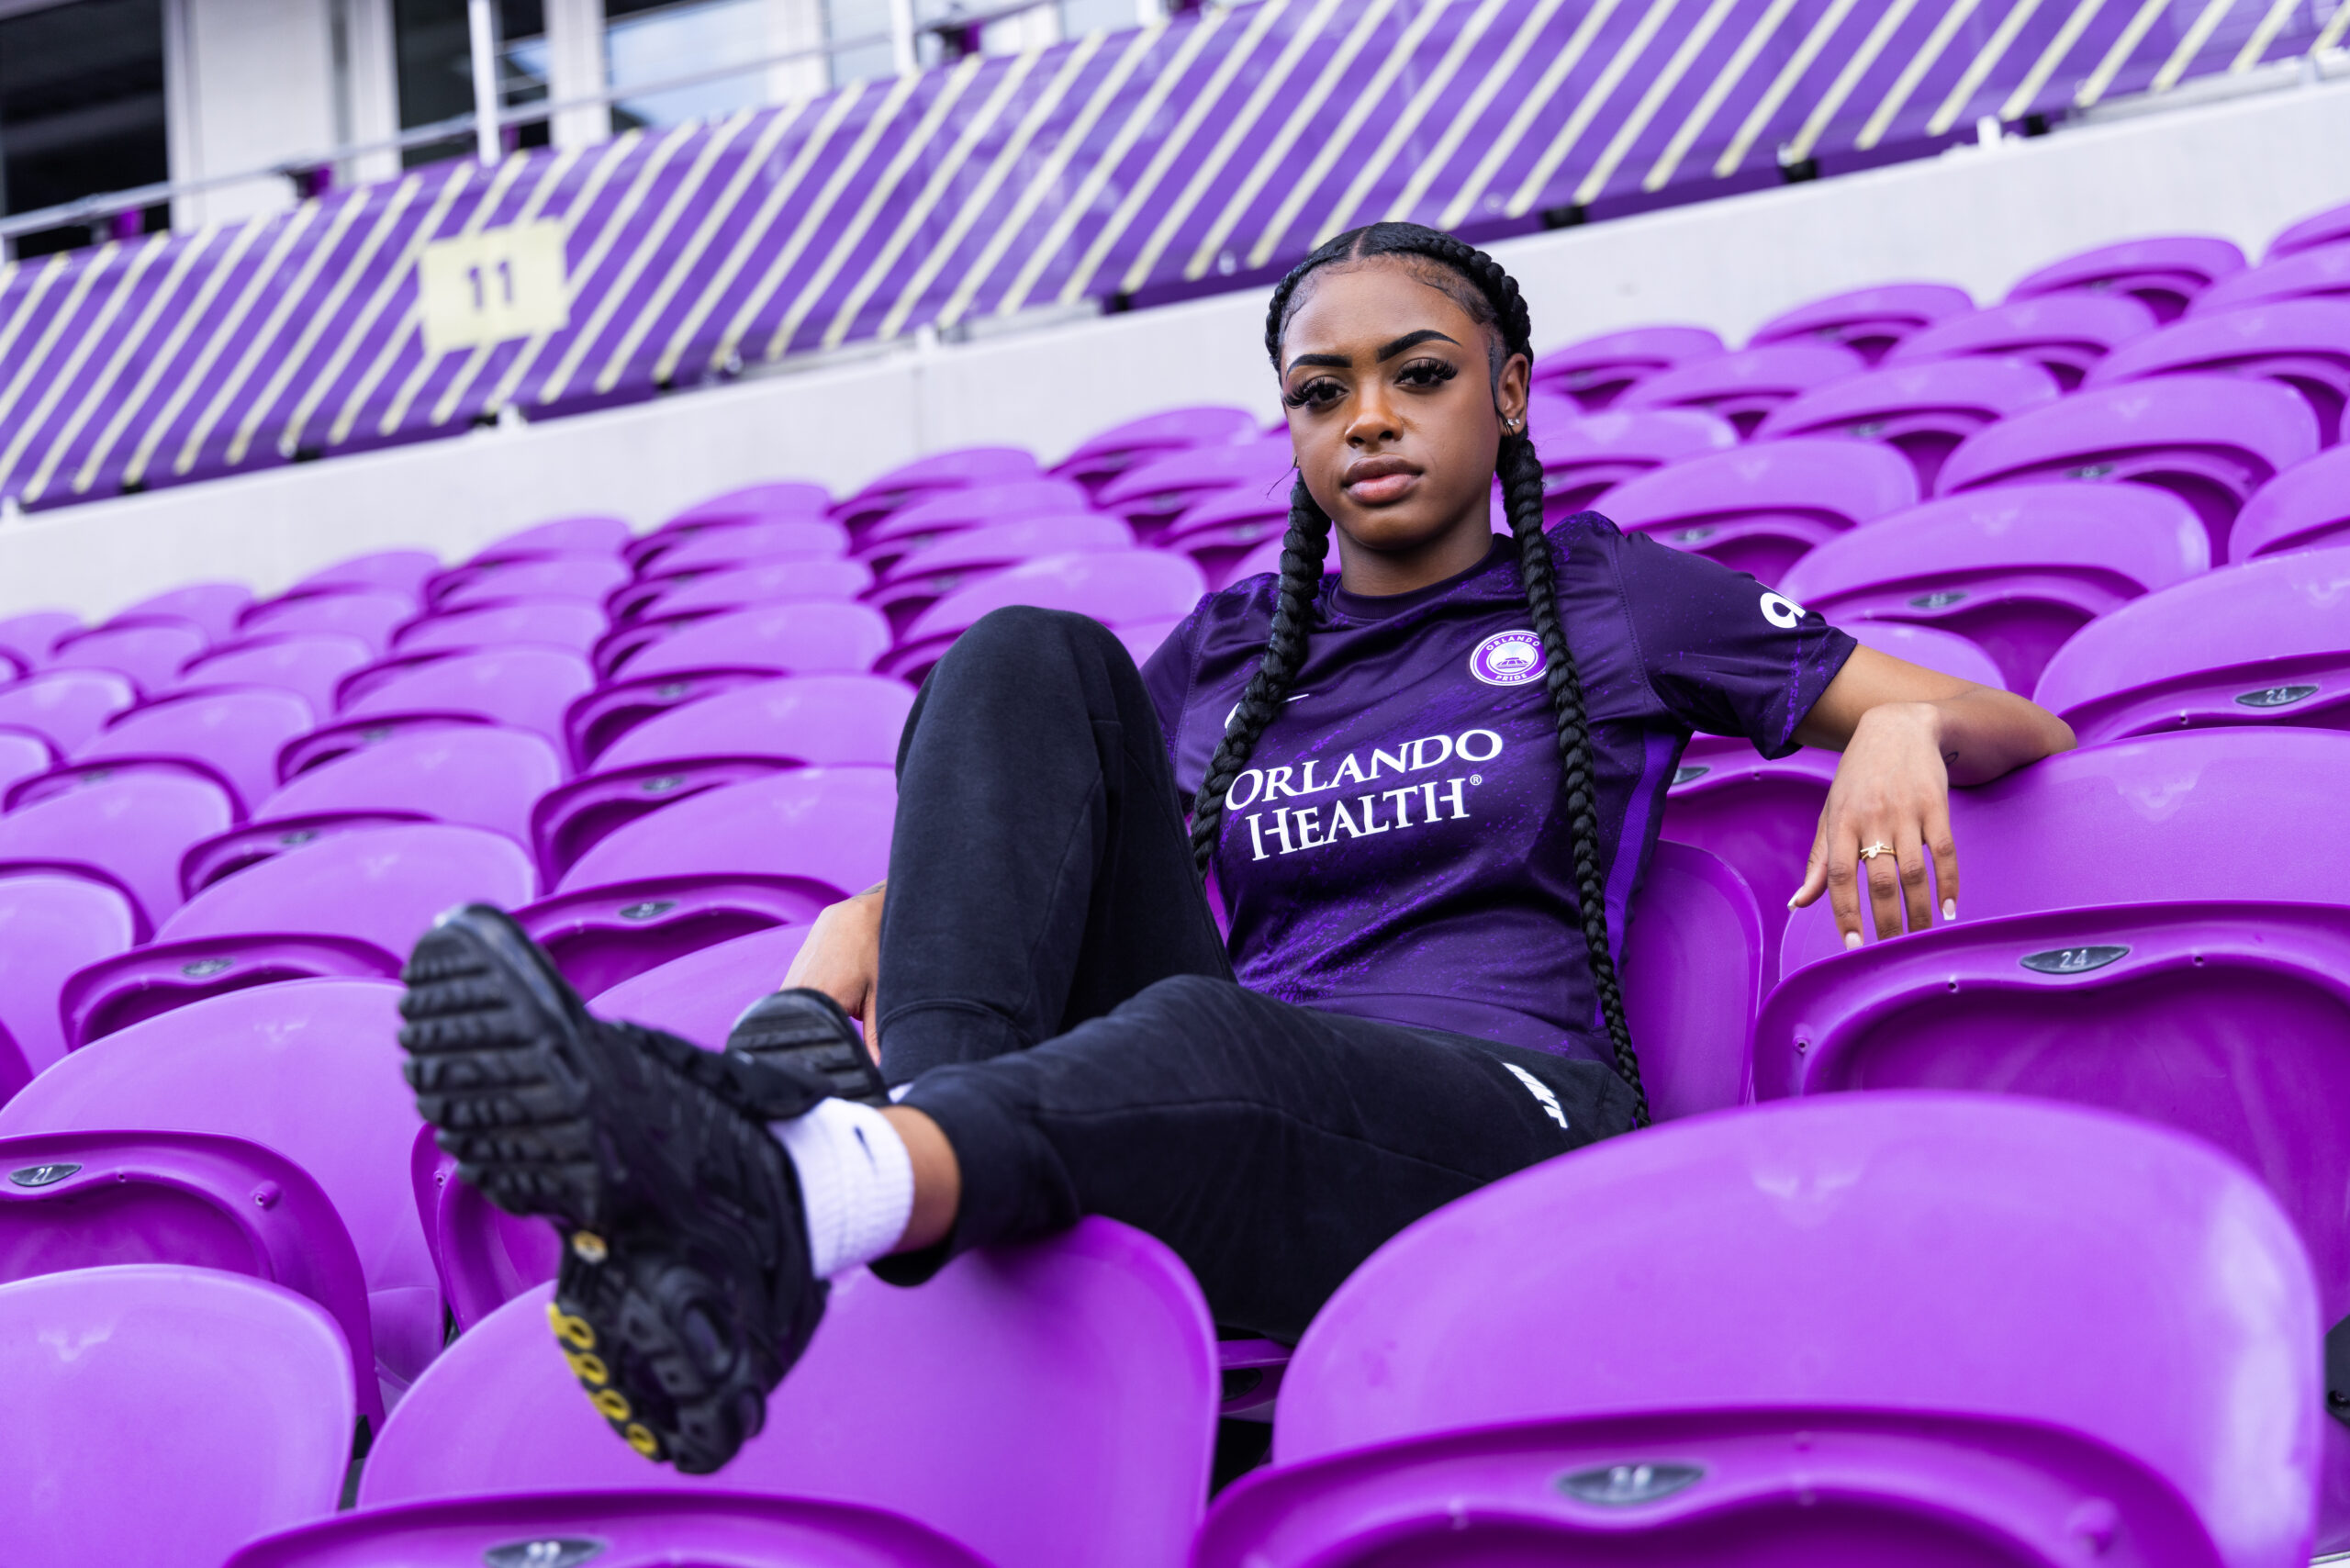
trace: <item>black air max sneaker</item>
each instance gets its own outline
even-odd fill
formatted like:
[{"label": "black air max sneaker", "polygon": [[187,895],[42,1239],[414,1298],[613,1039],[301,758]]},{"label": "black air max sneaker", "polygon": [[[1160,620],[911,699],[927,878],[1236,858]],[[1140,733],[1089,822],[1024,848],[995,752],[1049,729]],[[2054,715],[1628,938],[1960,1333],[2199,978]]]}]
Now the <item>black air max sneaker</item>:
[{"label": "black air max sneaker", "polygon": [[792,987],[759,999],[736,1020],[725,1042],[725,1051],[760,1062],[784,1065],[822,1078],[834,1096],[878,1107],[890,1103],[886,1085],[848,1015],[831,996],[811,989]]},{"label": "black air max sneaker", "polygon": [[717,1471],[761,1428],[767,1396],[804,1349],[822,1316],[826,1287],[811,1272],[796,1173],[765,1124],[801,1114],[831,1092],[823,1080],[792,1067],[711,1053],[662,1032],[596,1019],[523,931],[499,910],[475,904],[444,915],[419,943],[403,975],[405,1073],[442,1147],[459,1159],[460,1174],[509,1213],[550,1216],[565,1237],[551,1318],[566,1360],[600,1413],[638,1452],[693,1474]]}]

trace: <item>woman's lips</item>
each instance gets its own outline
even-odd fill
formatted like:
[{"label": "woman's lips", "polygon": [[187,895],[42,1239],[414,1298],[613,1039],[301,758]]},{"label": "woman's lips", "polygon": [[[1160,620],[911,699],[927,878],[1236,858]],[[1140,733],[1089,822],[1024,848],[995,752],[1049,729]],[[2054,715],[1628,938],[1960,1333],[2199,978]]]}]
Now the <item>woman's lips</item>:
[{"label": "woman's lips", "polygon": [[1399,499],[1415,486],[1421,476],[1416,468],[1395,460],[1374,460],[1356,465],[1343,480],[1343,488],[1360,504],[1378,505]]}]

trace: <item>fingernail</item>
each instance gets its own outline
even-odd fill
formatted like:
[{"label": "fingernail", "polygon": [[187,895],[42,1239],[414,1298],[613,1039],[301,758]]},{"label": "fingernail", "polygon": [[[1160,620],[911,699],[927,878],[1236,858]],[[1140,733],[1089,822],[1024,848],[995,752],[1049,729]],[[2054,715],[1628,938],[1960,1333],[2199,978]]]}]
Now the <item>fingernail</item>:
[{"label": "fingernail", "polygon": [[1796,896],[1791,896],[1787,902],[1787,907],[1791,912],[1796,908]]},{"label": "fingernail", "polygon": [[1954,899],[1945,899],[1942,905],[1942,913],[1944,922],[1954,922],[1956,918],[1956,912]]},{"label": "fingernail", "polygon": [[1848,951],[1863,945],[1863,935],[1857,931],[1849,931],[1844,934],[1844,946]]}]

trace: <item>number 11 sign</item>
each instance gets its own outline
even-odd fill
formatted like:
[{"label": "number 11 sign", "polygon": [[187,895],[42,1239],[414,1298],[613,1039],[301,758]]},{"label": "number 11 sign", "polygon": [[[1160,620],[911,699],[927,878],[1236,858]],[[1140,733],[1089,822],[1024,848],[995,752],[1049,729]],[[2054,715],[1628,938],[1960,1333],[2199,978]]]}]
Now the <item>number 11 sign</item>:
[{"label": "number 11 sign", "polygon": [[426,352],[433,354],[559,330],[568,325],[568,291],[562,223],[554,219],[489,229],[426,244],[418,261],[420,310]]}]

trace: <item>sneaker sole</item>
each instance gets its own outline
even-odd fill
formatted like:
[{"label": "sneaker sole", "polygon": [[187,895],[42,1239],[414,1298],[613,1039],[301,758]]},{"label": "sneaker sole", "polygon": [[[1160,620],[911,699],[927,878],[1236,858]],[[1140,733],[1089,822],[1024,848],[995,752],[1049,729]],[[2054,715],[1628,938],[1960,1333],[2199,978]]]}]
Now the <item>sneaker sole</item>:
[{"label": "sneaker sole", "polygon": [[734,1023],[724,1044],[726,1051],[761,1063],[785,1063],[825,1081],[835,1097],[878,1107],[889,1103],[887,1087],[846,1014],[831,997],[809,989],[792,989],[771,993],[754,1003]]}]

